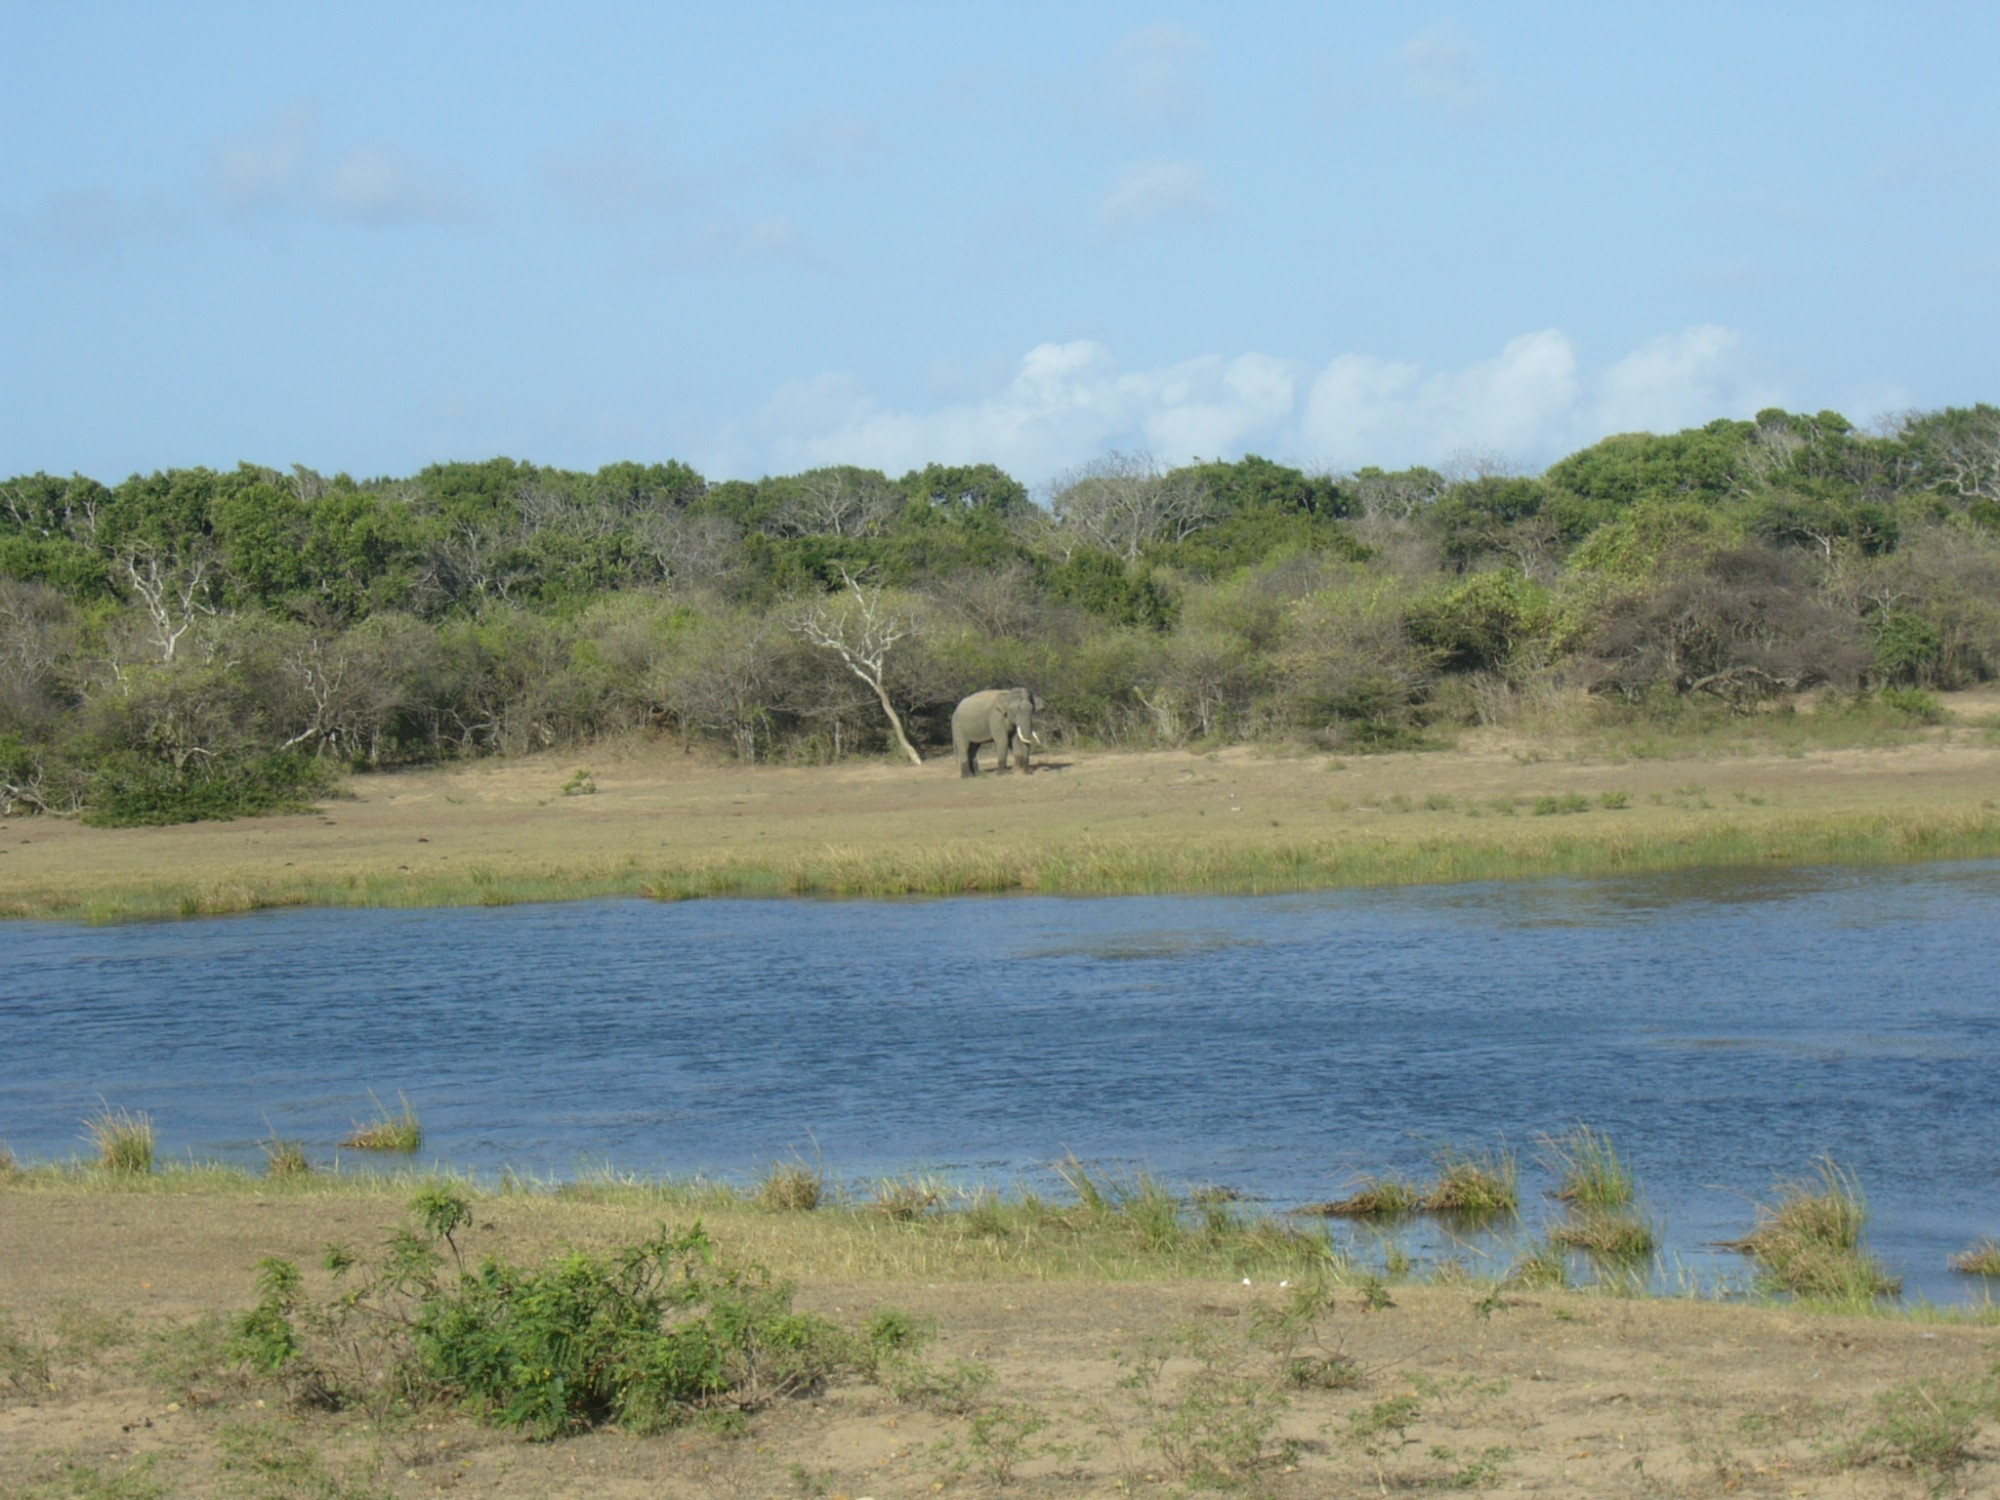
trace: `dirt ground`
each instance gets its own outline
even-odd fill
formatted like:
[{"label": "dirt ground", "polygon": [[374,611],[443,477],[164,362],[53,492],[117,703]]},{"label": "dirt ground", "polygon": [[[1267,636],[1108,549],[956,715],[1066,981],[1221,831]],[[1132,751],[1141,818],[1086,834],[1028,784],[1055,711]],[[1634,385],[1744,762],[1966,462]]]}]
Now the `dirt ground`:
[{"label": "dirt ground", "polygon": [[[1494,730],[1470,733],[1456,750],[1364,756],[1265,753],[1255,750],[1050,753],[1032,777],[992,775],[962,782],[947,756],[916,767],[888,760],[825,767],[747,766],[689,755],[668,742],[637,740],[576,753],[351,777],[344,795],[314,814],[157,828],[99,829],[47,818],[0,818],[0,915],[81,914],[91,901],[159,887],[187,892],[187,911],[229,909],[232,898],[297,889],[285,900],[337,900],[364,886],[385,901],[480,901],[487,882],[526,881],[511,897],[642,891],[660,871],[990,845],[1041,851],[1106,846],[1163,852],[1315,843],[1436,848],[1473,840],[1523,840],[1559,827],[1566,838],[1636,841],[1695,838],[1716,827],[1781,829],[1788,819],[1903,811],[1990,814],[2000,793],[2000,695],[1954,695],[1951,723],[1890,748],[1775,748],[1743,754],[1533,742]],[[1557,819],[1493,815],[1564,795],[1590,799],[1591,816]],[[580,771],[595,791],[565,796]]]},{"label": "dirt ground", "polygon": [[[758,1413],[734,1436],[697,1427],[650,1439],[610,1432],[538,1445],[443,1411],[395,1421],[291,1410],[278,1389],[216,1378],[182,1390],[145,1370],[175,1328],[250,1305],[257,1260],[278,1253],[311,1266],[328,1240],[377,1246],[400,1205],[374,1197],[12,1190],[0,1183],[0,1494],[10,1497],[305,1496],[689,1497],[1170,1494],[1207,1482],[1285,1497],[1493,1488],[1575,1496],[2000,1494],[2000,1422],[1993,1417],[2000,1332],[1986,1326],[1585,1294],[1396,1285],[1382,1306],[1345,1287],[1302,1352],[1352,1361],[1353,1388],[1289,1387],[1280,1357],[1250,1337],[1254,1308],[1290,1294],[1279,1286],[973,1278],[871,1283],[801,1274],[799,1305],[845,1319],[890,1305],[936,1320],[935,1370],[990,1365],[992,1382],[964,1400],[853,1380]],[[1316,837],[1444,842],[1499,823],[1499,804],[1577,794],[1638,839],[1791,817],[1911,809],[1990,811],[2000,793],[1999,698],[1958,700],[1956,723],[1898,745],[1655,756],[1474,734],[1456,751],[1376,756],[1270,755],[1254,751],[1050,754],[1036,775],[959,780],[949,760],[795,768],[715,764],[657,743],[352,779],[349,796],[312,815],[162,829],[100,830],[45,819],[0,819],[0,912],[48,912],[170,881],[262,891],[309,869],[324,882],[524,877],[552,893],[641,889],[647,872],[678,864],[1005,839],[1022,845],[1112,839],[1153,847]],[[646,1209],[503,1196],[481,1200],[473,1250],[527,1258],[563,1245],[629,1243],[653,1223]],[[580,769],[595,792],[563,795]]]},{"label": "dirt ground", "polygon": [[[1989,1410],[2000,1332],[1988,1327],[1578,1293],[1395,1285],[1372,1307],[1363,1287],[1342,1288],[1299,1353],[1352,1361],[1353,1389],[1288,1388],[1281,1357],[1251,1337],[1255,1309],[1289,1295],[1279,1285],[975,1280],[887,1284],[804,1278],[798,1305],[846,1321],[889,1306],[934,1319],[939,1339],[923,1357],[936,1372],[988,1365],[992,1383],[966,1401],[853,1379],[759,1412],[734,1436],[694,1427],[644,1439],[613,1432],[537,1444],[441,1410],[378,1425],[359,1413],[308,1413],[289,1408],[278,1388],[216,1378],[182,1390],[139,1371],[159,1335],[203,1314],[248,1307],[258,1259],[278,1253],[312,1266],[327,1242],[377,1246],[400,1210],[393,1197],[0,1191],[0,1309],[10,1315],[16,1358],[0,1367],[0,1492],[12,1496],[493,1496],[688,1497],[1176,1494],[1200,1483],[1204,1456],[1226,1466],[1210,1478],[1240,1490],[1286,1497],[1490,1489],[1572,1496],[2000,1494],[2000,1429]],[[564,1247],[627,1243],[655,1222],[647,1208],[522,1197],[480,1198],[467,1250],[521,1261]],[[1913,1441],[1879,1400],[1897,1389],[1944,1411],[1954,1390],[1986,1389],[1989,1415],[1967,1421],[1963,1461],[1946,1470],[1912,1464]],[[20,1377],[22,1342],[55,1351],[45,1379]],[[1151,1350],[1162,1359],[1150,1392],[1130,1380]],[[1269,1431],[1245,1438],[1259,1411],[1274,1417]]]}]

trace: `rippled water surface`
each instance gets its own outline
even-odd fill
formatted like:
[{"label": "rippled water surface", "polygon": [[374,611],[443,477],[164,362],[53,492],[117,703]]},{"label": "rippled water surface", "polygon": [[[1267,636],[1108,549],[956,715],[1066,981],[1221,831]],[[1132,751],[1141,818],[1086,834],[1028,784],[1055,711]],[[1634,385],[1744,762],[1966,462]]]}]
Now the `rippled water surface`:
[{"label": "rippled water surface", "polygon": [[746,1174],[800,1151],[849,1179],[913,1167],[1004,1182],[1073,1152],[1110,1169],[1228,1185],[1281,1206],[1336,1195],[1355,1172],[1424,1171],[1441,1144],[1515,1147],[1533,1191],[1535,1138],[1582,1120],[1610,1133],[1637,1171],[1677,1258],[1705,1275],[1734,1260],[1701,1247],[1749,1228],[1753,1201],[1827,1152],[1859,1174],[1874,1215],[1872,1242],[1926,1296],[1965,1298],[1943,1257],[2000,1226],[2000,864],[1690,876],[1263,897],[584,904],[438,911],[304,911],[121,929],[14,923],[0,930],[0,1141],[28,1161],[80,1153],[79,1120],[99,1099],[152,1114],[165,1154],[257,1161],[256,1141],[276,1130],[327,1158],[352,1122],[407,1093],[437,1159],[467,1168],[568,1176],[607,1162],[621,1171]]}]

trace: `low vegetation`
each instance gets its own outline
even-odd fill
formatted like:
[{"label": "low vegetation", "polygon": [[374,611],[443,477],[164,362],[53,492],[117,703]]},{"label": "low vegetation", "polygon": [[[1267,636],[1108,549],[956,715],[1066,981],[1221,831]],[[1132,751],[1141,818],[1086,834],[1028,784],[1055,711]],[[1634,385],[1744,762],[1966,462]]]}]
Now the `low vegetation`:
[{"label": "low vegetation", "polygon": [[1608,1136],[1585,1125],[1578,1125],[1563,1135],[1543,1138],[1540,1150],[1541,1163],[1558,1179],[1555,1198],[1585,1209],[1622,1209],[1630,1206],[1636,1198],[1636,1181]]},{"label": "low vegetation", "polygon": [[711,1413],[737,1417],[771,1402],[814,1391],[836,1373],[874,1363],[862,1340],[826,1320],[794,1312],[790,1288],[754,1268],[722,1264],[700,1226],[657,1233],[606,1255],[574,1252],[532,1268],[490,1259],[468,1271],[453,1237],[472,1217],[468,1198],[446,1187],[419,1193],[379,1263],[370,1267],[342,1248],[330,1247],[325,1259],[340,1291],[321,1300],[308,1297],[299,1268],[279,1258],[259,1266],[257,1303],[231,1325],[229,1352],[239,1362],[281,1380],[306,1404],[386,1411],[397,1405],[468,1404],[486,1421],[547,1439],[611,1423],[636,1433],[655,1432]]},{"label": "low vegetation", "polygon": [[1438,1158],[1439,1175],[1425,1192],[1421,1207],[1427,1212],[1452,1216],[1476,1223],[1515,1214],[1519,1209],[1518,1164],[1510,1151],[1482,1152],[1447,1149]]},{"label": "low vegetation", "polygon": [[1861,1239],[1867,1216],[1864,1198],[1852,1175],[1830,1159],[1821,1159],[1815,1181],[1794,1180],[1780,1184],[1775,1202],[1759,1205],[1756,1228],[1732,1247],[1754,1256],[1763,1275],[1777,1288],[1809,1300],[1847,1306],[1864,1305],[1900,1291],[1900,1281],[1862,1248]]},{"label": "low vegetation", "polygon": [[[130,825],[296,808],[326,794],[334,772],[543,748],[567,751],[640,729],[752,761],[820,762],[947,743],[950,708],[973,687],[1022,684],[1047,699],[1050,745],[1194,746],[1276,741],[1357,754],[1444,744],[1472,725],[1612,734],[1623,741],[1842,736],[1905,741],[1938,721],[1935,694],[2000,674],[2000,411],[1984,405],[1918,414],[1867,434],[1836,413],[1764,412],[1672,434],[1612,436],[1529,476],[1484,468],[1309,473],[1257,457],[1172,467],[1116,454],[1059,477],[1037,495],[992,465],[927,466],[897,477],[850,466],[715,483],[681,463],[615,463],[588,474],[493,458],[372,480],[252,465],[136,474],[117,484],[35,473],[0,481],[0,809]],[[1529,802],[1530,813],[1587,824],[1614,806],[1557,790]],[[581,767],[550,796],[588,797],[596,776]],[[1803,693],[1823,712],[1792,714]]]},{"label": "low vegetation", "polygon": [[423,1138],[422,1126],[411,1104],[405,1098],[399,1100],[399,1109],[392,1113],[376,1100],[376,1116],[366,1123],[358,1122],[347,1138],[341,1143],[345,1148],[375,1152],[413,1154],[420,1150]]},{"label": "low vegetation", "polygon": [[84,1121],[86,1136],[96,1153],[98,1164],[108,1172],[142,1176],[152,1171],[155,1153],[155,1135],[150,1116],[143,1111],[135,1112],[102,1104],[98,1112]]},{"label": "low vegetation", "polygon": [[1964,1251],[1949,1258],[1950,1269],[1965,1274],[2000,1278],[2000,1241],[1988,1235]]}]

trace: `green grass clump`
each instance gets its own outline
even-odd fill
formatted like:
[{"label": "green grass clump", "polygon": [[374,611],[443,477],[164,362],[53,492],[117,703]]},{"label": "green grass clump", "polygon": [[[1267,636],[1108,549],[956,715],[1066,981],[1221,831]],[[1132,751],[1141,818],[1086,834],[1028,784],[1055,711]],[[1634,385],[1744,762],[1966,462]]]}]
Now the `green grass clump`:
[{"label": "green grass clump", "polygon": [[1416,1185],[1402,1178],[1384,1177],[1366,1177],[1359,1180],[1354,1191],[1342,1199],[1303,1207],[1297,1212],[1325,1217],[1338,1217],[1380,1221],[1396,1220],[1418,1212],[1425,1204],[1425,1192]]},{"label": "green grass clump", "polygon": [[407,1099],[399,1096],[400,1110],[393,1116],[376,1100],[377,1117],[366,1124],[356,1123],[354,1130],[343,1142],[343,1146],[350,1149],[413,1154],[420,1149],[423,1137],[422,1126]]},{"label": "green grass clump", "polygon": [[311,1174],[312,1168],[303,1143],[273,1137],[260,1143],[265,1159],[265,1175],[270,1178],[283,1179],[301,1178]]},{"label": "green grass clump", "polygon": [[1750,1234],[1729,1247],[1754,1255],[1764,1276],[1779,1289],[1807,1299],[1844,1305],[1867,1304],[1900,1291],[1901,1282],[1860,1246],[1866,1219],[1865,1201],[1853,1176],[1829,1159],[1821,1159],[1817,1184],[1796,1180],[1781,1184],[1776,1203],[1758,1206],[1758,1222]]},{"label": "green grass clump", "polygon": [[151,1173],[155,1154],[155,1135],[149,1115],[144,1112],[132,1112],[101,1103],[99,1112],[83,1122],[87,1138],[95,1149],[99,1165],[109,1172],[138,1176]]},{"label": "green grass clump", "polygon": [[1532,805],[1532,814],[1538,816],[1571,815],[1588,811],[1591,805],[1589,798],[1579,792],[1560,795],[1547,795],[1537,798]]},{"label": "green grass clump", "polygon": [[1549,1233],[1551,1242],[1566,1249],[1574,1249],[1615,1262],[1628,1262],[1642,1259],[1654,1252],[1658,1239],[1650,1222],[1628,1213],[1603,1209],[1587,1209],[1551,1226]]},{"label": "green grass clump", "polygon": [[1447,1150],[1439,1155],[1439,1176],[1423,1196],[1422,1208],[1427,1212],[1477,1221],[1518,1212],[1518,1165],[1510,1152],[1478,1153]]},{"label": "green grass clump", "polygon": [[1557,1199],[1586,1208],[1622,1208],[1634,1202],[1637,1184],[1629,1168],[1622,1162],[1608,1137],[1586,1125],[1579,1125],[1560,1137],[1543,1137],[1539,1158],[1558,1179]]},{"label": "green grass clump", "polygon": [[1950,1269],[1960,1273],[2000,1278],[2000,1241],[1988,1236],[1977,1242],[1965,1251],[1950,1257],[1948,1263]]},{"label": "green grass clump", "polygon": [[818,1166],[796,1160],[774,1164],[757,1185],[753,1199],[761,1208],[773,1212],[810,1212],[819,1208],[826,1194],[827,1185],[823,1170]]},{"label": "green grass clump", "polygon": [[1978,1432],[1984,1422],[2000,1417],[2000,1380],[1991,1374],[1983,1378],[1927,1377],[1886,1390],[1877,1400],[1878,1419],[1839,1455],[1850,1467],[1879,1463],[1912,1468],[1937,1476],[1949,1475],[1973,1458]]}]

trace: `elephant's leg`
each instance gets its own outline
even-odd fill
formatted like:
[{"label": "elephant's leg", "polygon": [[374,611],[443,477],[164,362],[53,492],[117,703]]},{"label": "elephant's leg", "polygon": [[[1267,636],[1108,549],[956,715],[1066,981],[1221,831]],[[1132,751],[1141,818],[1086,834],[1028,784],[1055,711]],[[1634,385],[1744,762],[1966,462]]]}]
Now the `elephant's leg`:
[{"label": "elephant's leg", "polygon": [[1030,761],[1030,749],[1029,742],[1024,738],[1017,741],[1017,762],[1020,773],[1024,775],[1032,774],[1032,767]]},{"label": "elephant's leg", "polygon": [[961,778],[971,777],[977,774],[976,766],[977,744],[955,733],[954,738],[954,751]]},{"label": "elephant's leg", "polygon": [[1014,741],[1011,725],[1003,719],[996,722],[991,726],[992,740],[995,752],[997,772],[1010,772],[1012,768]]}]

